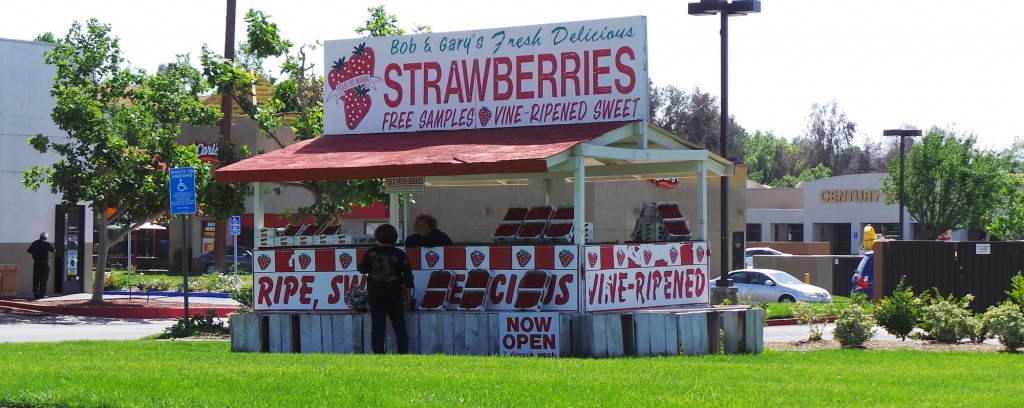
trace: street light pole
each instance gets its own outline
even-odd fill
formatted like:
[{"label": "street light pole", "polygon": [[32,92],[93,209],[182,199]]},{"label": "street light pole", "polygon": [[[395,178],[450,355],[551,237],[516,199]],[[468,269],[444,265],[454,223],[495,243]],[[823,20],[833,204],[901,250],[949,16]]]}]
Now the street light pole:
[{"label": "street light pole", "polygon": [[[721,19],[721,27],[720,31],[721,41],[721,106],[719,152],[722,158],[728,160],[728,141],[727,126],[729,117],[728,112],[728,16],[733,15],[743,15],[760,12],[760,1],[756,0],[701,0],[700,2],[688,4],[688,15],[710,15],[719,14]],[[731,246],[729,240],[729,177],[723,175],[720,179],[721,183],[721,193],[720,224],[721,228],[720,247],[720,256],[721,274],[716,286],[725,287],[733,286],[727,274],[730,269],[731,258],[730,254]]]},{"label": "street light pole", "polygon": [[904,217],[905,195],[904,191],[905,181],[904,174],[905,152],[905,137],[909,136],[913,137],[922,135],[922,131],[915,129],[889,129],[883,131],[883,136],[894,136],[900,138],[899,167],[899,214],[898,218],[901,240],[907,240],[907,236],[904,221]]}]

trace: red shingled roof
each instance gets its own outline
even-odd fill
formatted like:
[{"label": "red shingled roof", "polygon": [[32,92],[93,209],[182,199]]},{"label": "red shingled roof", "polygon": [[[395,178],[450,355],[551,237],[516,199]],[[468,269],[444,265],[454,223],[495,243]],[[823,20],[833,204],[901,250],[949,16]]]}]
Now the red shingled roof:
[{"label": "red shingled roof", "polygon": [[217,182],[275,182],[313,180],[339,180],[415,176],[443,176],[481,174],[503,174],[547,172],[546,159],[632,122],[605,122],[599,123],[507,128],[361,135],[329,135],[301,142],[218,169],[216,173]]}]

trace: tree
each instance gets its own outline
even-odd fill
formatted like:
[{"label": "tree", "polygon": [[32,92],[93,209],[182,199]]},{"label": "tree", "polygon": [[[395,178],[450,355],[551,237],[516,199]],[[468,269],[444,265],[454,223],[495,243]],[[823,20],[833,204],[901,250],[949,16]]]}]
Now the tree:
[{"label": "tree", "polygon": [[60,40],[51,32],[47,32],[42,34],[37,35],[34,41],[39,42],[51,43],[55,44]]},{"label": "tree", "polygon": [[[239,47],[240,57],[234,61],[229,61],[203,47],[201,58],[204,75],[216,88],[219,93],[230,95],[239,105],[244,113],[255,121],[263,134],[282,148],[287,144],[279,135],[279,130],[287,126],[293,130],[296,142],[321,137],[323,130],[323,80],[314,73],[315,66],[307,62],[307,51],[315,50],[319,44],[301,46],[294,55],[289,53],[293,43],[282,38],[276,26],[264,12],[251,9],[244,15],[248,26],[246,42]],[[324,223],[334,221],[342,214],[349,212],[355,205],[366,205],[385,199],[381,180],[319,181],[315,180],[284,183],[280,185],[298,187],[310,192],[314,204],[286,211],[285,215],[300,219],[311,215]],[[394,29],[395,16],[388,16],[382,7],[370,9],[372,15],[363,30],[375,35],[395,35],[401,32]],[[274,81],[271,99],[260,105],[253,102],[253,87],[262,74]],[[262,69],[264,61],[272,57],[285,58],[280,70],[282,78],[276,80]]]},{"label": "tree", "polygon": [[889,139],[887,145],[882,142],[874,142],[866,139],[862,145],[851,145],[838,152],[831,168],[835,175],[859,174],[860,173],[886,171],[892,158],[898,156],[899,143]]},{"label": "tree", "polygon": [[[405,34],[405,30],[398,27],[397,22],[398,20],[396,16],[387,14],[384,5],[380,6],[367,8],[371,15],[364,26],[359,27],[355,30],[357,34],[369,37],[396,36]],[[430,32],[432,28],[428,25],[414,25],[413,32],[417,34],[422,33]]]},{"label": "tree", "polygon": [[824,105],[813,104],[811,113],[808,119],[806,133],[795,142],[805,146],[810,156],[809,165],[823,164],[829,168],[834,168],[836,158],[840,152],[849,147],[856,132],[856,123],[849,120],[844,112],[840,110],[837,101],[834,100]]},{"label": "tree", "polygon": [[[915,144],[906,159],[905,180],[905,205],[910,215],[916,219],[928,238],[935,238],[945,231],[986,226],[999,202],[1000,189],[1005,185],[1005,162],[995,154],[975,150],[975,136],[959,137],[954,131],[932,128],[919,144]],[[898,202],[899,194],[899,164],[897,159],[889,168],[889,175],[883,178],[883,189],[888,203]]]},{"label": "tree", "polygon": [[791,188],[802,182],[811,181],[819,179],[831,177],[833,175],[831,169],[830,169],[819,163],[816,166],[802,170],[799,175],[795,176],[790,175],[786,175],[772,183],[771,186],[775,188]]},{"label": "tree", "polygon": [[1024,140],[1017,137],[1010,148],[1003,152],[1003,158],[1007,164],[1005,183],[1001,188],[999,196],[1003,199],[998,201],[992,222],[985,227],[986,231],[999,239],[1008,240],[1024,240]]},{"label": "tree", "polygon": [[998,201],[995,214],[991,222],[984,228],[998,239],[1007,240],[1024,240],[1024,175],[1018,174],[1007,175],[1006,182],[1002,187],[1000,194],[1003,200]]},{"label": "tree", "polygon": [[786,176],[795,174],[799,163],[796,147],[788,142],[785,138],[775,136],[772,132],[763,133],[759,130],[745,142],[743,163],[747,165],[747,178],[756,182],[766,185],[771,185]]},{"label": "tree", "polygon": [[[662,88],[651,86],[650,107],[651,123],[661,127],[696,145],[716,153],[720,151],[720,110],[715,97],[707,93],[702,93],[697,86],[691,95],[670,85]],[[744,144],[748,137],[746,132],[731,116],[727,125],[729,157],[744,157]]]},{"label": "tree", "polygon": [[[45,62],[56,66],[57,72],[51,93],[57,101],[51,117],[60,129],[68,133],[68,139],[51,140],[40,134],[30,139],[32,146],[43,154],[53,149],[62,157],[52,166],[35,166],[23,172],[25,186],[36,191],[44,183],[68,205],[87,202],[97,219],[99,247],[92,292],[94,301],[102,300],[108,249],[138,225],[161,218],[168,210],[168,168],[189,166],[197,168],[197,176],[209,174],[209,167],[200,164],[195,147],[179,145],[175,140],[183,120],[199,125],[216,123],[219,114],[216,109],[202,105],[197,97],[208,89],[199,72],[190,66],[185,55],[153,75],[125,67],[117,38],[110,36],[110,27],[93,19],[83,28],[78,21],[45,57]],[[108,225],[127,222],[128,228],[109,230]]]}]

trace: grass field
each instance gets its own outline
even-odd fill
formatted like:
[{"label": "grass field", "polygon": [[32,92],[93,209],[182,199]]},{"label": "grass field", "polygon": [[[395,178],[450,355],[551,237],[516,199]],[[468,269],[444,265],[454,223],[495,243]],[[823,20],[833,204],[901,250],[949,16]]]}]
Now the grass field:
[{"label": "grass field", "polygon": [[[179,274],[169,274],[149,272],[143,273],[134,272],[129,276],[126,270],[115,269],[108,273],[108,277],[111,277],[115,283],[107,290],[128,290],[129,285],[135,290],[137,284],[141,281],[149,282],[156,281],[167,281],[171,286],[168,290],[176,290],[181,286],[184,281],[183,277]],[[237,275],[243,286],[251,286],[253,279],[252,274],[242,273]],[[194,286],[196,281],[210,278],[212,276],[205,274],[190,274],[190,280]],[[229,272],[228,276],[233,276]]]},{"label": "grass field", "polygon": [[[847,308],[852,303],[850,297],[838,296],[833,296],[833,302],[829,304],[811,304],[811,306],[817,309],[825,316],[833,316],[841,310]],[[766,313],[766,318],[770,319],[783,318],[790,318],[794,317],[793,308],[797,306],[797,303],[768,303],[768,309]],[[873,305],[869,302],[862,304],[867,313],[871,313]]]},{"label": "grass field", "polygon": [[1024,395],[1024,355],[997,353],[837,350],[826,350],[802,353],[769,351],[759,355],[596,359],[562,359],[446,356],[401,356],[231,353],[227,342],[199,341],[107,341],[101,342],[29,343],[0,344],[4,376],[0,384],[0,407],[57,406],[107,407],[124,406],[236,407],[377,406],[501,406],[505,407],[594,406],[624,407],[673,406],[757,407],[762,406],[900,406],[964,406],[997,407],[1021,406]]}]

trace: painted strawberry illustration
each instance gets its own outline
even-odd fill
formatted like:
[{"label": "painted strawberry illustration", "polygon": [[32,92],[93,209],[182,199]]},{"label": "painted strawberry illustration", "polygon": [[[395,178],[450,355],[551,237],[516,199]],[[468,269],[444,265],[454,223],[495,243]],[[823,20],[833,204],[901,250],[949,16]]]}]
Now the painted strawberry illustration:
[{"label": "painted strawberry illustration", "polygon": [[306,269],[312,262],[312,258],[307,254],[304,253],[299,255],[298,259],[299,265],[301,269]]},{"label": "painted strawberry illustration", "polygon": [[373,49],[366,47],[365,42],[354,48],[350,59],[343,57],[337,60],[333,63],[332,68],[327,77],[328,84],[332,90],[336,90],[338,86],[351,79],[364,75],[372,76],[375,63],[375,54]]},{"label": "painted strawberry illustration", "polygon": [[698,247],[696,253],[696,258],[698,262],[701,262],[705,255],[705,252],[703,247]]},{"label": "painted strawberry illustration", "polygon": [[644,250],[643,252],[643,256],[645,265],[649,265],[652,259],[653,255],[651,251],[649,250]]},{"label": "painted strawberry illustration", "polygon": [[372,75],[375,63],[375,54],[373,49],[365,46],[365,42],[357,46],[352,53],[352,57],[349,62],[349,68],[351,69],[355,76],[366,75]]},{"label": "painted strawberry illustration", "polygon": [[438,262],[440,258],[439,254],[433,250],[429,250],[425,255],[425,257],[428,267],[434,267]]},{"label": "painted strawberry illustration", "polygon": [[524,249],[520,249],[516,254],[516,259],[520,267],[525,267],[531,260],[532,256],[529,252]]},{"label": "painted strawberry illustration", "polygon": [[346,126],[350,129],[354,129],[366,115],[371,107],[372,101],[366,84],[371,84],[375,61],[375,54],[373,49],[365,46],[365,42],[356,47],[349,58],[343,57],[335,61],[327,76],[327,82],[332,91],[326,98],[331,99],[340,95],[339,100],[344,105]]},{"label": "painted strawberry illustration", "polygon": [[616,251],[616,259],[618,264],[620,265],[624,264],[625,260],[625,255],[624,251],[620,250]]},{"label": "painted strawberry illustration", "polygon": [[257,259],[257,261],[259,265],[261,270],[265,270],[269,267],[272,260],[268,255],[262,254]]},{"label": "painted strawberry illustration", "polygon": [[676,262],[678,257],[678,253],[677,249],[673,247],[674,248],[670,248],[669,253],[671,261],[671,262],[675,263]]},{"label": "painted strawberry illustration", "polygon": [[561,266],[568,267],[572,262],[574,258],[574,254],[567,249],[564,249],[559,252],[558,256]]},{"label": "painted strawberry illustration", "polygon": [[351,264],[353,260],[353,259],[352,255],[346,252],[344,252],[340,254],[339,259],[341,265],[343,269],[348,269]]},{"label": "painted strawberry illustration", "polygon": [[588,260],[590,267],[595,267],[598,260],[598,254],[594,252],[590,252],[589,254],[588,252]]},{"label": "painted strawberry illustration", "polygon": [[474,267],[480,267],[485,259],[485,256],[483,252],[479,250],[474,250],[470,255],[471,262]]},{"label": "painted strawberry illustration", "polygon": [[346,126],[351,130],[356,128],[369,111],[372,104],[372,99],[368,96],[369,89],[361,85],[354,88],[346,90],[342,98],[342,102],[345,110],[345,118]]},{"label": "painted strawberry illustration", "polygon": [[328,74],[327,78],[328,84],[332,90],[336,89],[339,84],[352,77],[351,71],[346,69],[347,62],[346,61],[346,57],[342,57],[334,62],[332,69]]},{"label": "painted strawberry illustration", "polygon": [[482,126],[487,126],[492,116],[492,113],[489,108],[485,107],[481,107],[479,111],[478,110],[478,115],[480,122]]}]

